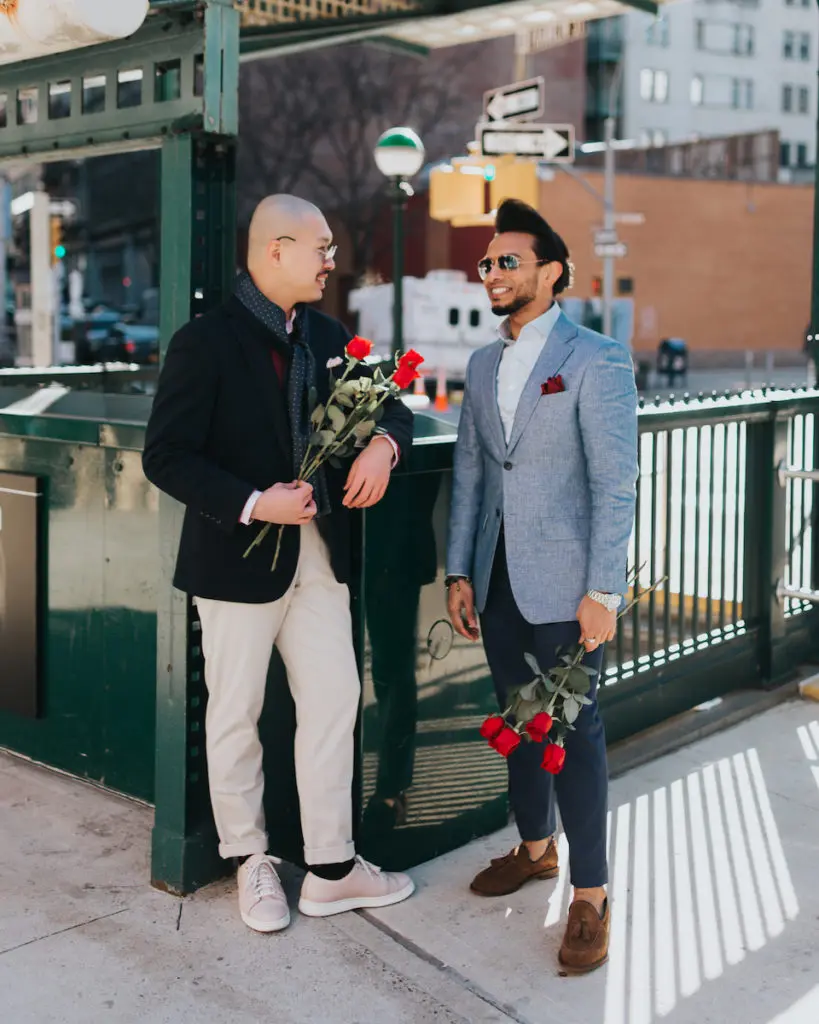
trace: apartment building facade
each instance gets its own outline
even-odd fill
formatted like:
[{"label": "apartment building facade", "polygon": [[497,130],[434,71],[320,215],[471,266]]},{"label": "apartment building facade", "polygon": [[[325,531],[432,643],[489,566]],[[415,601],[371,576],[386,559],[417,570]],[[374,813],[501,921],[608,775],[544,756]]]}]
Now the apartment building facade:
[{"label": "apartment building facade", "polygon": [[[686,0],[668,5],[658,18],[635,11],[590,27],[587,55],[587,105],[586,132],[589,139],[602,137],[601,124],[613,96],[621,135],[648,146],[694,138],[771,130],[779,131],[782,178],[799,180],[815,162],[817,106],[816,72],[819,61],[819,12],[814,0]],[[618,86],[610,88],[616,74],[622,75]]]}]

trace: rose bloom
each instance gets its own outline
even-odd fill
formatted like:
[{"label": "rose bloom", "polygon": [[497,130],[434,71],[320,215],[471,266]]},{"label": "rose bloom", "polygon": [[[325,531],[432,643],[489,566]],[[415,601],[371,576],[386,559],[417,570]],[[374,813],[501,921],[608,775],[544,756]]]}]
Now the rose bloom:
[{"label": "rose bloom", "polygon": [[521,739],[517,732],[506,725],[495,738],[490,741],[490,745],[499,753],[504,757],[508,758],[513,751],[520,745]]},{"label": "rose bloom", "polygon": [[526,726],[526,731],[533,740],[537,742],[542,742],[548,735],[551,730],[553,723],[552,717],[547,712],[539,712]]},{"label": "rose bloom", "polygon": [[371,354],[373,346],[372,341],[356,335],[351,340],[346,347],[346,353],[352,358],[356,360],[361,361]]},{"label": "rose bloom", "polygon": [[499,715],[495,715],[487,718],[480,728],[480,733],[482,737],[488,740],[494,739],[501,731],[505,725],[505,721],[503,717]]},{"label": "rose bloom", "polygon": [[409,349],[404,355],[399,358],[398,367],[407,366],[414,370],[422,363],[424,362],[424,358],[414,349]]},{"label": "rose bloom", "polygon": [[546,747],[543,758],[541,767],[548,772],[552,774],[558,774],[563,768],[566,757],[566,752],[564,748],[555,743],[551,743]]},{"label": "rose bloom", "polygon": [[400,389],[405,389],[421,376],[417,371],[408,365],[399,366],[392,378],[393,383]]}]

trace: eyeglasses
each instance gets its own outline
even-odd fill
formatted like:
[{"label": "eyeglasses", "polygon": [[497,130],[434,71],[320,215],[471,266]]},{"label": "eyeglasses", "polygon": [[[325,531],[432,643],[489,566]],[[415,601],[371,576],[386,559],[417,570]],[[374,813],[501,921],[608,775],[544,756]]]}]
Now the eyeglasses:
[{"label": "eyeglasses", "polygon": [[[329,246],[319,247],[315,250],[322,258],[324,262],[333,261],[338,250],[338,245],[331,245]],[[274,240],[289,240],[298,244],[296,239],[291,236],[279,236]]]},{"label": "eyeglasses", "polygon": [[497,261],[488,257],[481,259],[478,263],[477,267],[479,276],[482,281],[486,279],[492,270],[496,262],[498,267],[501,271],[516,271],[522,266],[528,264],[534,264],[539,265],[551,262],[548,260],[521,260],[517,255],[511,254],[503,254],[498,257]]}]

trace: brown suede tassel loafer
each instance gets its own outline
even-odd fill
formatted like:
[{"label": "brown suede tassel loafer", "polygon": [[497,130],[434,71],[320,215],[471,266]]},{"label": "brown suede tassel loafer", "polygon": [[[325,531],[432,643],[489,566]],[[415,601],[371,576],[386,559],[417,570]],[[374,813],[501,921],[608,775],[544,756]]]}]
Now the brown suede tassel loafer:
[{"label": "brown suede tassel loafer", "polygon": [[470,887],[472,891],[480,895],[490,897],[504,896],[515,892],[530,880],[555,878],[559,873],[557,848],[553,838],[543,855],[536,862],[531,859],[525,845],[521,844],[503,857],[492,859],[490,866],[479,873],[473,880]]},{"label": "brown suede tassel loafer", "polygon": [[608,959],[608,953],[610,922],[610,910],[608,900],[606,901],[602,918],[593,904],[579,900],[571,904],[569,910],[568,923],[558,958],[561,966],[568,972],[574,974],[584,974],[592,971],[605,964]]}]

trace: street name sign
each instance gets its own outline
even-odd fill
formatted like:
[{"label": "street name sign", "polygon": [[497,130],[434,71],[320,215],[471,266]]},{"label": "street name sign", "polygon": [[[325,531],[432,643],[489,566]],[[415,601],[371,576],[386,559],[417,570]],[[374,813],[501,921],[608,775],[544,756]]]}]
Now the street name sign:
[{"label": "street name sign", "polygon": [[490,122],[514,121],[539,118],[543,114],[545,95],[545,81],[543,77],[533,79],[489,90],[484,95],[484,115]]},{"label": "street name sign", "polygon": [[574,125],[556,125],[512,123],[482,123],[477,126],[476,133],[481,155],[486,157],[513,156],[533,158],[555,163],[570,163],[574,161],[575,136]]},{"label": "street name sign", "polygon": [[628,250],[626,244],[622,242],[613,242],[615,243],[595,244],[594,248],[595,256],[599,258],[623,258],[627,256]]}]

